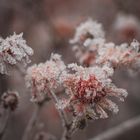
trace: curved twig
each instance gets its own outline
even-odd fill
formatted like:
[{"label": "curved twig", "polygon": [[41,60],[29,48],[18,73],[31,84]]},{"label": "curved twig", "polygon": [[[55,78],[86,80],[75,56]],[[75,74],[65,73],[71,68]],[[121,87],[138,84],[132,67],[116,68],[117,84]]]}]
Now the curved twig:
[{"label": "curved twig", "polygon": [[119,125],[115,127],[110,129],[103,133],[98,136],[96,136],[95,138],[89,139],[92,140],[111,140],[116,137],[123,134],[124,133],[130,130],[131,130],[136,127],[140,125],[140,116],[139,116],[137,117],[136,117],[126,121],[127,122],[124,122]]},{"label": "curved twig", "polygon": [[32,129],[33,129],[36,124],[36,123],[38,119],[38,114],[39,116],[41,106],[37,105],[33,113],[32,117],[31,117],[25,130],[23,135],[22,140],[30,140],[31,136]]}]

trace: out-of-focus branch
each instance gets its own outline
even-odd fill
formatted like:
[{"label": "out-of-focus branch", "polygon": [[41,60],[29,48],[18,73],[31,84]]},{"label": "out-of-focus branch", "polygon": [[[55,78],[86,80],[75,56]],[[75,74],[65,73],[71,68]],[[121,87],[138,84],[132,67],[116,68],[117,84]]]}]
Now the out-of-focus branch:
[{"label": "out-of-focus branch", "polygon": [[137,117],[136,117],[126,121],[127,122],[124,122],[119,125],[115,127],[110,129],[103,133],[98,136],[96,136],[95,138],[89,139],[92,140],[111,140],[116,137],[121,135],[126,132],[133,129],[134,128],[138,126],[140,126],[140,116],[139,116]]},{"label": "out-of-focus branch", "polygon": [[39,105],[37,105],[33,113],[32,117],[31,117],[25,130],[23,135],[22,140],[30,140],[31,136],[32,130],[36,124],[36,123],[38,119],[38,114],[39,116],[41,106]]},{"label": "out-of-focus branch", "polygon": [[3,137],[8,124],[8,122],[10,114],[10,110],[8,110],[10,109],[6,110],[6,114],[4,119],[0,124],[0,140],[2,140]]}]

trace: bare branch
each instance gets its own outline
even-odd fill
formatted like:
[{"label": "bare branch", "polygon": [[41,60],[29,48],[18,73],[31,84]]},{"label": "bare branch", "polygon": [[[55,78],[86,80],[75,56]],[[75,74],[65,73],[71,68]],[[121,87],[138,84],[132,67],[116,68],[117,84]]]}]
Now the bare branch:
[{"label": "bare branch", "polygon": [[110,129],[103,133],[98,136],[94,137],[96,138],[89,139],[92,140],[111,140],[116,137],[121,135],[126,132],[131,130],[136,127],[140,125],[140,116],[136,117],[126,121],[127,122],[122,123],[119,125],[115,127]]}]

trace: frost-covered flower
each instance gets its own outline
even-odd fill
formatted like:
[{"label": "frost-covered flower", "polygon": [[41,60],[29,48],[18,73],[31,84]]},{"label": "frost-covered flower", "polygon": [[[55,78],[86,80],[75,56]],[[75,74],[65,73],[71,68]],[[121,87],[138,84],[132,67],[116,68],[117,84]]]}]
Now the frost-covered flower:
[{"label": "frost-covered flower", "polygon": [[68,99],[67,103],[65,103],[70,111],[71,111],[76,115],[80,117],[84,117],[93,119],[98,118],[107,118],[108,116],[107,112],[105,111],[109,110],[115,113],[119,112],[118,111],[118,107],[115,103],[110,100],[110,96],[114,96],[119,98],[122,102],[127,95],[127,94],[126,90],[119,88],[118,88],[114,85],[109,77],[113,75],[113,69],[106,67],[101,68],[99,67],[93,67],[85,68],[81,66],[77,66],[76,64],[72,64],[68,66],[73,70],[72,74],[67,73],[63,74],[63,79],[62,77],[63,84],[66,89],[67,94],[71,97]]},{"label": "frost-covered flower", "polygon": [[129,45],[125,43],[124,43],[119,46],[117,46],[113,43],[109,43],[105,44],[105,47],[99,49],[98,52],[99,56],[97,60],[96,59],[97,63],[97,64],[101,64],[110,63],[114,68],[122,66],[127,66],[131,68],[135,68],[136,67],[138,68],[140,65],[140,59],[139,46],[139,42],[135,40],[133,40],[133,42]]},{"label": "frost-covered flower", "polygon": [[37,101],[41,101],[49,94],[48,91],[48,86],[52,89],[56,89],[59,85],[59,76],[61,75],[62,71],[64,71],[66,66],[65,65],[63,61],[61,60],[61,56],[57,54],[52,54],[50,60],[45,62],[46,63],[41,63],[37,65],[36,64],[32,66],[27,69],[26,81],[27,87],[29,87],[32,91],[32,101],[39,102]]},{"label": "frost-covered flower", "polygon": [[73,47],[73,49],[77,58],[81,64],[88,66],[94,63],[94,62],[96,58],[96,54],[97,50],[100,46],[104,45],[105,40],[104,37],[104,32],[101,24],[96,22],[91,19],[88,19],[86,22],[82,23],[77,27],[76,32],[74,38],[69,42],[72,44],[76,44]]},{"label": "frost-covered flower", "polygon": [[24,35],[22,33],[18,35],[14,33],[12,36],[8,37],[5,39],[1,38],[0,41],[0,73],[4,74],[8,74],[9,70],[9,66],[10,67],[14,66],[18,64],[23,64],[21,65],[26,66],[29,62],[30,64],[30,61],[29,56],[33,55],[33,50],[27,45],[25,40],[24,40],[22,36]]},{"label": "frost-covered flower", "polygon": [[86,42],[88,39],[88,42],[93,39],[98,38],[104,38],[104,32],[102,28],[102,25],[100,23],[96,23],[98,22],[91,20],[93,19],[88,19],[88,20],[82,23],[77,27],[76,32],[74,37],[70,42],[73,44],[78,43],[82,44],[81,43],[85,44],[83,43]]},{"label": "frost-covered flower", "polygon": [[[72,42],[76,43],[77,44],[73,46],[73,49],[75,53],[77,58],[81,64],[87,67],[92,66],[98,66],[98,65],[102,66],[108,64],[113,68],[119,67],[122,66],[126,66],[130,68],[137,69],[139,68],[140,64],[139,44],[138,41],[134,40],[132,42],[130,45],[126,43],[120,44],[122,45],[117,45],[112,42],[107,43],[104,37],[104,35],[101,24],[98,23],[91,20],[91,19],[84,23],[83,23],[77,28],[74,39],[77,40]],[[127,22],[130,24],[135,25],[137,24],[138,26],[138,22],[134,21],[134,24],[132,18],[134,17],[129,16],[131,17],[127,17]],[[121,25],[125,19],[125,16],[120,16],[118,19],[118,26],[122,26]],[[80,40],[80,34],[81,32],[81,36],[85,35],[87,32],[90,33],[90,37],[89,35],[83,40],[85,41]],[[97,34],[95,35],[94,36],[95,32],[96,31],[97,31]],[[96,30],[95,30],[94,29],[96,28]],[[92,38],[91,36],[92,34]]]}]

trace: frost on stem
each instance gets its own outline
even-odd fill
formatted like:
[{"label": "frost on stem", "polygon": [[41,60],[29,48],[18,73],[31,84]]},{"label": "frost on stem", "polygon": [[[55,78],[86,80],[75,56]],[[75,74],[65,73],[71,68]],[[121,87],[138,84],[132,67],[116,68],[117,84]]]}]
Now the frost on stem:
[{"label": "frost on stem", "polygon": [[29,62],[30,64],[30,61],[29,56],[33,55],[33,50],[27,45],[25,40],[24,40],[22,36],[24,35],[22,33],[18,35],[14,33],[12,36],[5,38],[7,39],[0,38],[0,73],[4,74],[8,74],[9,72],[9,68],[16,65],[21,64],[24,66],[26,66]]},{"label": "frost on stem", "polygon": [[3,94],[1,98],[1,102],[2,106],[6,109],[9,109],[13,111],[16,109],[19,101],[19,96],[18,92],[12,91],[8,91],[4,93]]},{"label": "frost on stem", "polygon": [[[113,69],[106,66],[102,68],[98,67],[93,67],[85,68],[81,66],[77,66],[76,64],[72,64],[68,67],[74,72],[70,73],[65,73],[62,78],[63,84],[69,97],[69,99],[67,99],[67,104],[65,99],[64,101],[66,106],[65,106],[69,111],[73,113],[74,116],[78,116],[79,118],[90,119],[107,118],[108,116],[107,112],[108,110],[113,112],[116,113],[118,112],[118,106],[112,101],[110,99],[111,96],[114,96],[118,98],[122,101],[124,101],[124,99],[127,95],[127,91],[123,89],[119,88],[118,88],[114,85],[109,77],[113,75]],[[62,102],[63,104],[63,99]]]},{"label": "frost on stem", "polygon": [[64,72],[66,67],[63,61],[61,60],[61,56],[57,54],[52,54],[50,60],[46,61],[45,63],[41,63],[37,65],[36,64],[28,68],[26,78],[25,76],[26,82],[27,87],[31,89],[32,93],[32,98],[31,100],[35,102],[39,102],[43,100],[48,96],[48,85],[50,89],[57,89],[57,88],[59,85],[59,77],[61,74],[63,70]]}]

